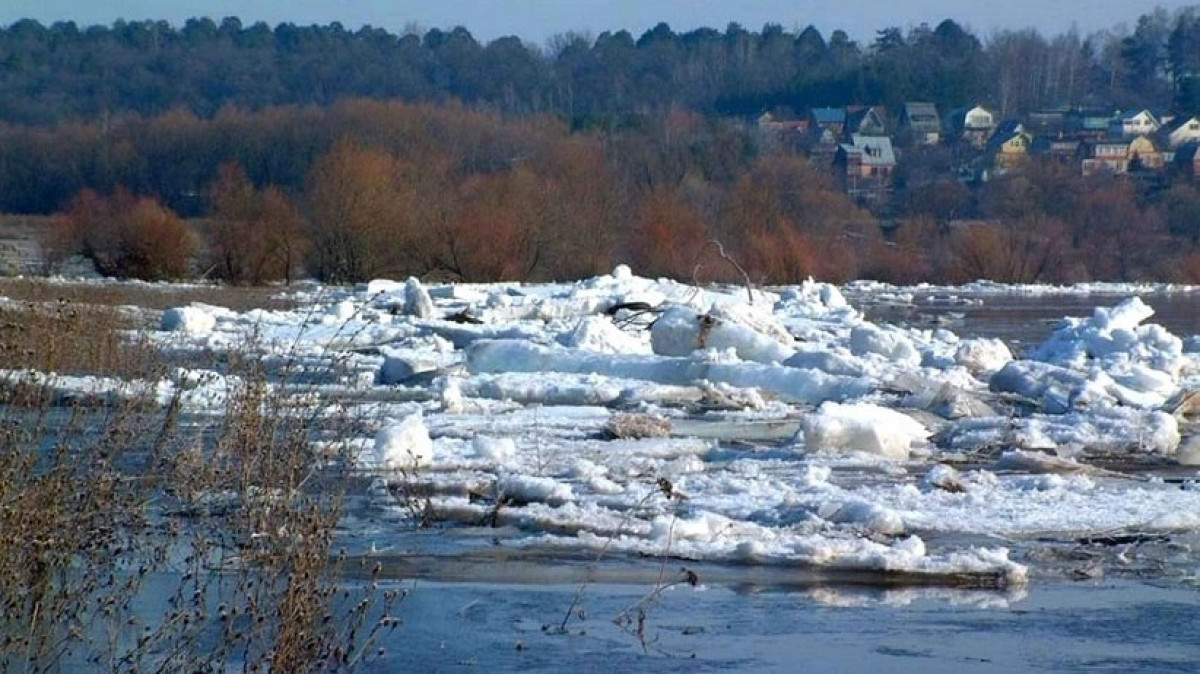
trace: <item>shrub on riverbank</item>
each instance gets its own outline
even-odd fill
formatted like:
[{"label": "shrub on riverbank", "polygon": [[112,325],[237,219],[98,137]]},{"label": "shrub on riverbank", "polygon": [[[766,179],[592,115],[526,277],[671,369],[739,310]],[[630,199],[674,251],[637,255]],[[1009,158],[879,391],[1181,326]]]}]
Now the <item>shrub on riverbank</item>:
[{"label": "shrub on riverbank", "polygon": [[347,483],[346,456],[334,445],[313,441],[333,436],[347,419],[323,406],[300,406],[273,386],[259,362],[234,350],[224,364],[244,385],[232,391],[222,416],[188,418],[181,405],[181,388],[166,402],[137,393],[69,404],[45,394],[55,371],[147,382],[173,364],[137,337],[136,320],[119,308],[63,300],[54,303],[26,302],[0,308],[0,369],[4,369],[6,398],[0,412],[0,670],[51,671],[73,667],[119,671],[223,671],[230,668],[292,672],[353,667],[367,652],[373,633],[394,624],[387,611],[395,596],[376,593],[373,585],[348,586],[339,576],[344,563],[330,551]]}]

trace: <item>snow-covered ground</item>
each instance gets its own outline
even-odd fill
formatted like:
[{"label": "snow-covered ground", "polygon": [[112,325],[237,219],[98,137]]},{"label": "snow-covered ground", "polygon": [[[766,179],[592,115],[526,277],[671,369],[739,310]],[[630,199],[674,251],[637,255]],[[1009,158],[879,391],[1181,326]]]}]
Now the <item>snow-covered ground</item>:
[{"label": "snow-covered ground", "polygon": [[[374,479],[347,538],[380,549],[411,525],[416,494],[447,527],[495,527],[490,536],[461,537],[461,549],[492,544],[545,553],[670,556],[724,563],[992,579],[1002,584],[1024,584],[1037,560],[1022,552],[1032,540],[1068,541],[1116,535],[1167,537],[1176,546],[1195,546],[1200,538],[1200,439],[1193,431],[1200,397],[1200,335],[1174,335],[1153,322],[1153,312],[1129,286],[1129,299],[1084,319],[1065,319],[1019,361],[1000,340],[964,338],[944,328],[914,329],[868,322],[835,286],[812,282],[771,292],[705,288],[639,277],[620,266],[609,275],[570,284],[425,285],[381,280],[352,289],[304,287],[298,310],[237,313],[201,304],[167,311],[155,339],[161,348],[176,353],[255,349],[282,374],[276,385],[312,401],[350,398],[371,421],[361,437],[344,438],[358,449],[358,468]],[[148,385],[165,401],[182,388],[182,402],[194,413],[219,413],[240,380],[218,370],[189,369]],[[64,392],[119,393],[129,386],[112,380],[56,378]],[[908,289],[859,284],[853,293],[904,299]],[[1044,288],[988,286],[970,291],[1040,294]]]}]

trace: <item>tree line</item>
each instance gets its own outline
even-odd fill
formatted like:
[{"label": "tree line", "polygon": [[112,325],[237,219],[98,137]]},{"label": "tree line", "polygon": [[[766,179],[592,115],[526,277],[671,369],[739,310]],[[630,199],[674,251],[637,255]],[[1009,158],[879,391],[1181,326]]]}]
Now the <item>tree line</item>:
[{"label": "tree line", "polygon": [[947,149],[929,148],[909,159],[893,217],[883,222],[845,196],[826,164],[762,143],[747,125],[678,108],[635,117],[618,127],[577,129],[553,114],[513,117],[465,105],[348,99],[327,107],[286,105],[253,112],[228,109],[208,119],[183,111],[107,125],[101,123],[0,129],[0,195],[5,209],[60,213],[42,240],[48,272],[80,253],[103,274],[152,279],[203,277],[242,283],[288,281],[305,274],[334,284],[412,275],[440,280],[566,280],[602,273],[625,261],[641,274],[704,282],[741,280],[740,272],[719,255],[718,245],[759,283],[795,283],[810,277],[831,281],[871,278],[894,282],[992,280],[1003,281],[1170,280],[1200,283],[1200,190],[1191,182],[1149,187],[1132,179],[1109,176],[1081,177],[1075,168],[1044,159],[973,189],[946,175]]},{"label": "tree line", "polygon": [[303,26],[194,18],[177,27],[165,21],[119,21],[109,26],[80,27],[69,21],[46,26],[26,19],[0,29],[0,121],[37,126],[139,115],[151,118],[179,108],[208,119],[227,106],[256,111],[278,105],[328,105],[347,97],[441,103],[454,100],[511,114],[553,114],[578,126],[619,124],[625,115],[682,107],[705,114],[744,115],[770,108],[867,103],[896,107],[906,100],[932,101],[947,109],[983,102],[1010,116],[1049,106],[1097,104],[1200,111],[1200,8],[1193,6],[1169,12],[1161,8],[1137,18],[1135,26],[1083,36],[1074,31],[1048,37],[1035,30],[1002,31],[980,38],[949,19],[933,26],[883,28],[871,43],[861,44],[839,29],[826,36],[811,25],[793,31],[772,23],[755,32],[739,25],[675,32],[664,22],[636,38],[627,31],[559,35],[542,47],[509,36],[481,44],[465,29],[392,32],[368,26],[352,31],[339,24]]}]

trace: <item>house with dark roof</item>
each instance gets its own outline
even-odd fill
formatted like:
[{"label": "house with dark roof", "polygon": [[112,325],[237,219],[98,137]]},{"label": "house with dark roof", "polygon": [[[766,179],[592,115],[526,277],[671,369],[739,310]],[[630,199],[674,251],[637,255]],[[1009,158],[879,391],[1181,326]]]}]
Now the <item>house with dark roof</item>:
[{"label": "house with dark roof", "polygon": [[1189,117],[1176,119],[1170,124],[1165,126],[1161,129],[1159,138],[1160,146],[1172,150],[1176,150],[1185,144],[1192,141],[1200,141],[1200,114]]},{"label": "house with dark roof", "polygon": [[887,136],[887,119],[886,110],[881,106],[855,106],[848,108],[842,137],[848,140],[855,134],[866,136]]},{"label": "house with dark roof", "polygon": [[1069,111],[1064,118],[1064,132],[1081,140],[1101,140],[1107,137],[1111,119],[1115,116],[1111,109],[1095,108],[1082,108]]},{"label": "house with dark roof", "polygon": [[897,130],[909,141],[919,145],[936,145],[941,141],[942,123],[935,104],[927,102],[907,102],[903,106]]},{"label": "house with dark roof", "polygon": [[1035,135],[1030,148],[1030,154],[1050,158],[1062,164],[1073,164],[1078,161],[1083,142],[1071,136],[1059,135]]},{"label": "house with dark roof", "polygon": [[810,109],[809,116],[810,128],[814,130],[828,130],[836,137],[841,137],[846,121],[846,109],[843,107],[820,107]]},{"label": "house with dark roof", "polygon": [[987,149],[987,154],[995,175],[1001,175],[1022,165],[1029,159],[1033,136],[1023,124],[1016,120],[1007,120],[997,126],[988,142]]},{"label": "house with dark roof", "polygon": [[1131,140],[1115,139],[1100,141],[1085,141],[1084,146],[1084,156],[1081,166],[1083,175],[1109,174],[1118,175],[1134,172],[1151,171],[1161,171],[1165,166],[1165,156],[1148,136],[1140,136]]},{"label": "house with dark roof", "polygon": [[1118,140],[1087,140],[1083,141],[1081,168],[1082,174],[1086,176],[1106,174],[1117,175],[1125,173],[1128,168],[1128,152],[1129,146],[1128,141]]},{"label": "house with dark roof", "polygon": [[1132,139],[1141,136],[1149,136],[1159,131],[1161,124],[1155,115],[1148,110],[1145,109],[1115,116],[1110,122],[1109,135],[1114,138]]}]

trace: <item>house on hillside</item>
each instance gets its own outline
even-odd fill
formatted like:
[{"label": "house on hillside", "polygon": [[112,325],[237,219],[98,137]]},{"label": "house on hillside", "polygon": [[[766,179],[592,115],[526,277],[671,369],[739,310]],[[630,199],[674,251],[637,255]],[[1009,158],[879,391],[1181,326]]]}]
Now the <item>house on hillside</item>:
[{"label": "house on hillside", "polygon": [[1035,135],[1030,147],[1030,155],[1047,157],[1061,164],[1073,164],[1078,161],[1082,145],[1080,140],[1063,135],[1052,136],[1048,135]]},{"label": "house on hillside", "polygon": [[808,141],[810,155],[817,157],[822,161],[828,161],[835,153],[845,127],[846,117],[845,108],[812,108],[809,112],[807,119],[809,124]]},{"label": "house on hillside", "polygon": [[981,106],[956,111],[947,118],[948,130],[951,136],[977,149],[982,149],[986,147],[989,139],[996,128],[996,119],[994,114]]},{"label": "house on hillside", "polygon": [[1025,126],[1017,120],[1008,120],[996,127],[987,145],[987,155],[995,175],[1001,175],[1019,167],[1028,161],[1033,138]]},{"label": "house on hillside", "polygon": [[998,126],[988,141],[988,159],[992,169],[992,174],[1003,175],[1016,168],[1020,167],[1030,159],[1030,149],[1033,143],[1033,136],[1021,122],[1013,120],[1009,120]]},{"label": "house on hillside", "polygon": [[865,136],[887,136],[887,119],[886,110],[881,106],[857,106],[852,108],[847,108],[847,112],[842,137],[848,141],[854,134]]},{"label": "house on hillside", "polygon": [[1081,171],[1084,176],[1100,175],[1104,174],[1119,175],[1128,171],[1128,160],[1129,142],[1122,140],[1089,140],[1083,142],[1083,157],[1081,161]]},{"label": "house on hillside", "polygon": [[936,107],[933,103],[923,102],[908,102],[903,105],[898,128],[899,132],[912,143],[919,145],[936,145],[941,141],[942,123]]},{"label": "house on hillside", "polygon": [[1163,127],[1159,134],[1160,146],[1172,150],[1176,150],[1188,142],[1200,140],[1200,115],[1175,120],[1172,124]]},{"label": "house on hillside", "polygon": [[1083,175],[1111,174],[1116,175],[1149,171],[1154,172],[1161,171],[1165,166],[1165,157],[1149,137],[1143,136],[1128,140],[1089,141],[1084,143],[1084,156],[1081,166]]},{"label": "house on hillside", "polygon": [[1161,127],[1159,120],[1148,110],[1144,110],[1118,115],[1111,120],[1109,130],[1110,137],[1115,138],[1131,139],[1141,136],[1148,136],[1156,133]]},{"label": "house on hillside", "polygon": [[809,124],[808,120],[795,117],[782,110],[765,112],[756,119],[756,125],[760,130],[778,133],[802,133],[808,130]]},{"label": "house on hillside", "polygon": [[809,122],[809,128],[814,131],[821,130],[829,131],[836,138],[841,137],[846,123],[846,109],[841,107],[819,107],[810,109],[808,118]]},{"label": "house on hillside", "polygon": [[854,134],[849,142],[839,145],[834,158],[834,165],[837,175],[846,194],[859,201],[883,202],[891,191],[896,162],[896,157],[890,137],[884,136],[866,136]]},{"label": "house on hillside", "polygon": [[1127,153],[1129,161],[1128,170],[1134,172],[1141,170],[1146,171],[1161,171],[1165,166],[1164,155],[1149,136],[1140,136],[1130,141]]},{"label": "house on hillside", "polygon": [[1111,120],[1114,115],[1110,109],[1096,108],[1081,108],[1069,111],[1064,117],[1064,133],[1071,136],[1083,141],[1087,140],[1096,141],[1107,138]]},{"label": "house on hillside", "polygon": [[767,147],[786,147],[794,150],[804,144],[810,124],[807,119],[798,118],[783,109],[765,112],[753,121],[760,141]]}]

